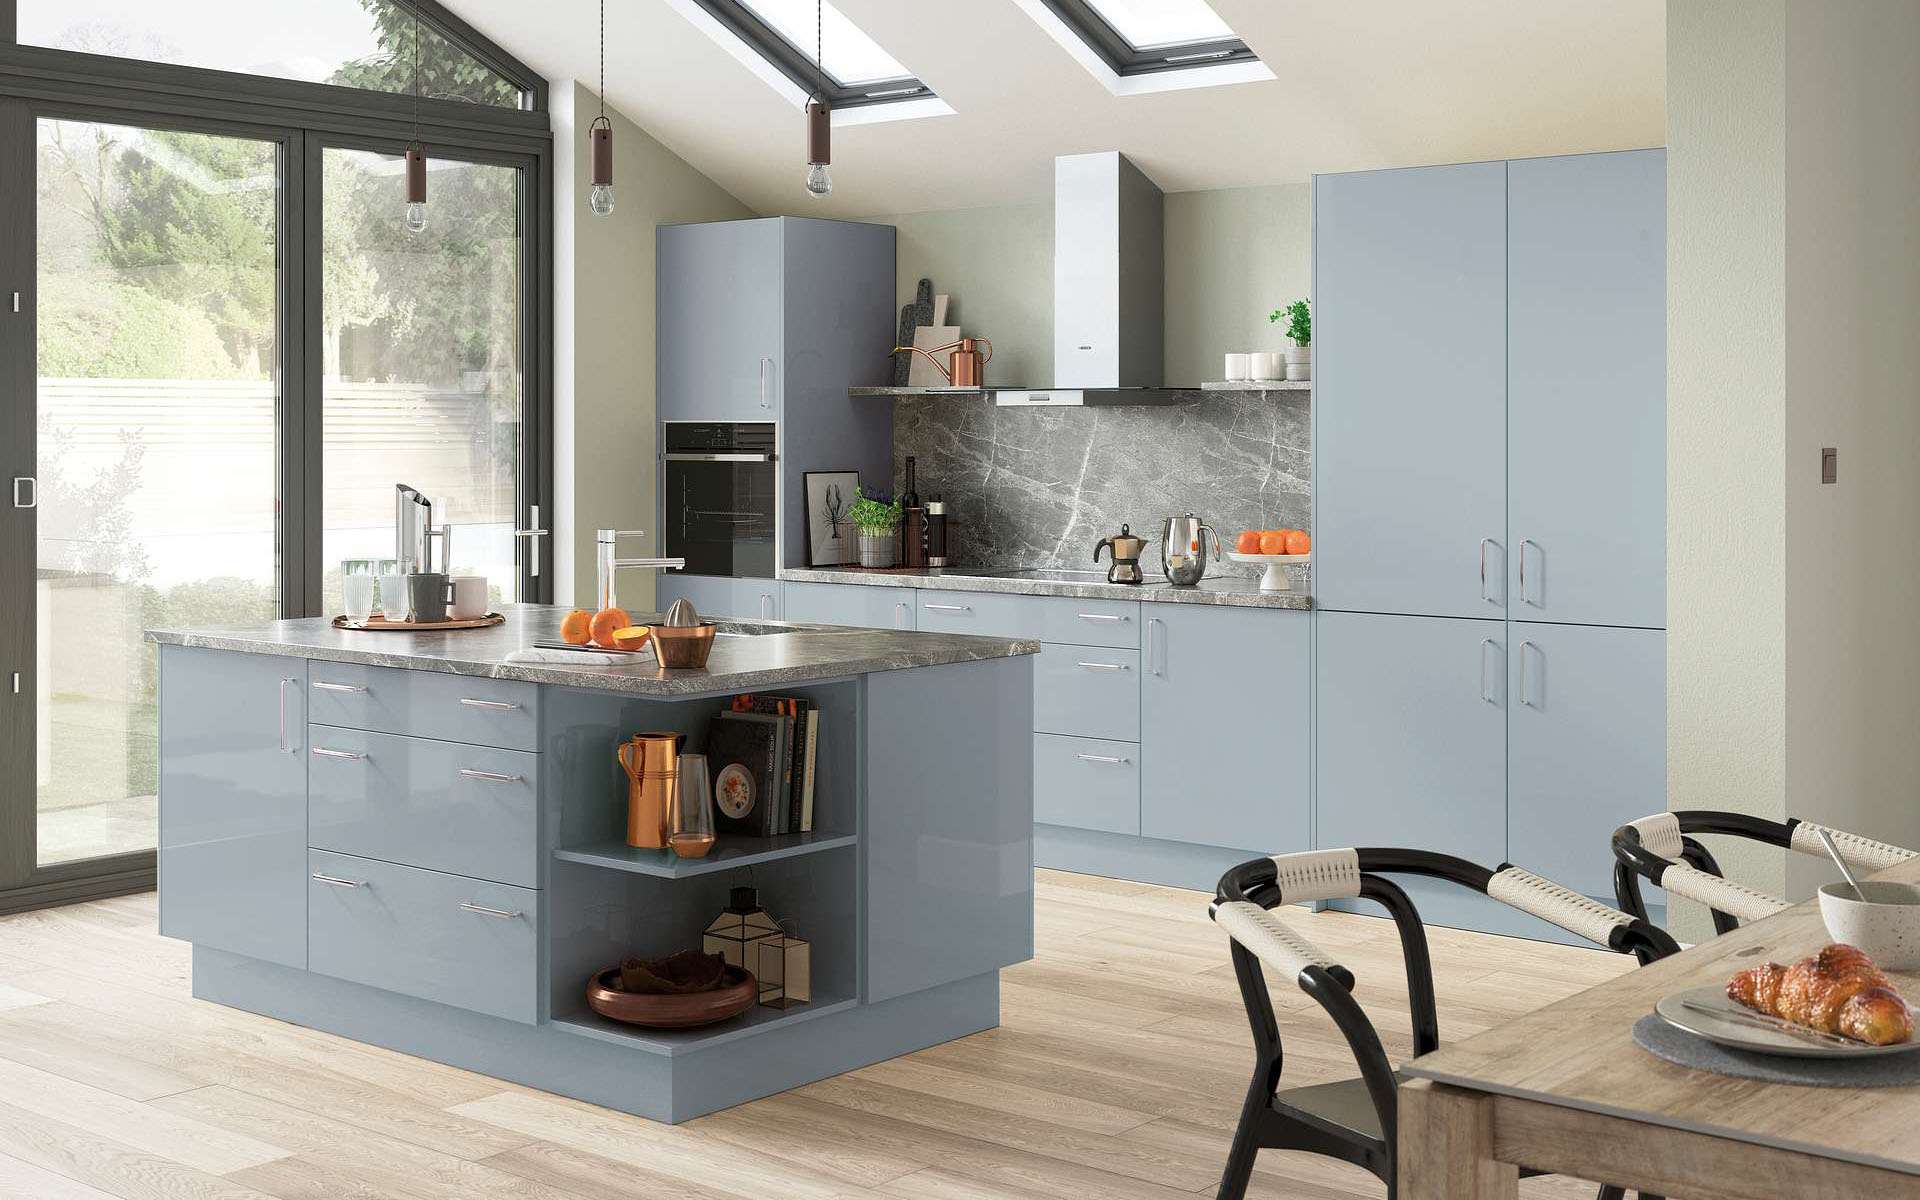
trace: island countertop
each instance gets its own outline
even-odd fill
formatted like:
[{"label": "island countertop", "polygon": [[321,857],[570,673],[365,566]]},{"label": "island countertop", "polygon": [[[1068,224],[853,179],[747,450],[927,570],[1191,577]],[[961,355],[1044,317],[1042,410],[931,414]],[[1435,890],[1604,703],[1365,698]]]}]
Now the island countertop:
[{"label": "island countertop", "polygon": [[559,625],[568,608],[520,603],[503,607],[504,625],[480,629],[422,633],[337,630],[326,617],[199,627],[149,629],[146,636],[155,643],[504,679],[651,696],[681,696],[760,689],[847,676],[1036,654],[1040,644],[1031,640],[765,622],[718,621],[719,631],[706,669],[659,669],[650,658],[633,664],[610,665],[507,661],[516,651],[559,640]]}]

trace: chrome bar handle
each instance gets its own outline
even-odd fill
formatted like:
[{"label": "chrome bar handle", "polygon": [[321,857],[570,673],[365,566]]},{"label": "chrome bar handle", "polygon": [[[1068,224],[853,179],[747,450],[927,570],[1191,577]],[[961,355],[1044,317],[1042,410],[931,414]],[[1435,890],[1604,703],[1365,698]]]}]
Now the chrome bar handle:
[{"label": "chrome bar handle", "polygon": [[516,920],[523,916],[523,912],[505,910],[482,905],[469,901],[462,900],[458,905],[461,910],[497,919],[508,920]]},{"label": "chrome bar handle", "polygon": [[297,749],[289,742],[287,703],[287,687],[298,682],[296,678],[284,677],[279,680],[278,691],[279,748],[283,753],[293,754]]},{"label": "chrome bar handle", "polygon": [[924,603],[922,607],[928,610],[933,611],[970,612],[972,608],[968,605],[959,605]]},{"label": "chrome bar handle", "polygon": [[771,611],[772,603],[772,599],[771,595],[762,593],[759,598],[760,608],[760,616],[762,620],[772,620],[772,615]]},{"label": "chrome bar handle", "polygon": [[515,703],[497,701],[468,697],[461,697],[457,703],[465,706],[492,711],[509,711],[518,710],[521,706]]},{"label": "chrome bar handle", "polygon": [[369,690],[368,686],[345,684],[327,681],[315,680],[311,685],[314,690],[344,693],[365,693]]},{"label": "chrome bar handle", "polygon": [[20,509],[37,509],[39,495],[37,476],[17,476],[12,479],[12,493],[13,507]]},{"label": "chrome bar handle", "polygon": [[1497,694],[1489,688],[1489,650],[1498,646],[1493,638],[1482,638],[1481,646],[1480,693],[1483,701],[1497,706],[1498,702]]},{"label": "chrome bar handle", "polygon": [[523,776],[469,768],[461,768],[458,773],[463,777],[471,779],[502,783],[519,783],[523,781]]},{"label": "chrome bar handle", "polygon": [[894,606],[895,612],[894,625],[896,629],[907,629],[907,619],[910,613],[910,606],[904,602],[896,602]]},{"label": "chrome bar handle", "polygon": [[1532,543],[1531,539],[1523,538],[1519,540],[1519,582],[1520,598],[1523,603],[1538,607],[1538,603],[1530,599],[1527,584],[1527,548],[1531,543],[1538,548],[1538,543]]},{"label": "chrome bar handle", "polygon": [[1090,613],[1077,613],[1077,617],[1081,620],[1111,622],[1123,622],[1129,620],[1128,616],[1121,615]]},{"label": "chrome bar handle", "polygon": [[311,873],[310,879],[333,886],[348,888],[359,888],[365,886],[365,882],[348,879],[323,873]]},{"label": "chrome bar handle", "polygon": [[530,504],[528,522],[530,528],[513,530],[513,536],[517,539],[528,539],[529,569],[530,577],[539,577],[541,573],[541,555],[539,545],[531,543],[531,539],[543,538],[551,536],[551,531],[541,526],[541,507],[537,504]]},{"label": "chrome bar handle", "polygon": [[359,752],[351,752],[316,746],[312,748],[311,754],[315,756],[342,760],[359,761],[367,759],[367,754]]},{"label": "chrome bar handle", "polygon": [[1161,618],[1150,618],[1147,623],[1147,658],[1149,672],[1157,676],[1164,676],[1164,665],[1162,654],[1155,652],[1159,640],[1156,636],[1162,625]]},{"label": "chrome bar handle", "polygon": [[1519,702],[1523,705],[1537,708],[1530,696],[1528,685],[1527,660],[1527,651],[1532,648],[1536,654],[1540,653],[1538,646],[1529,640],[1521,643],[1518,649],[1519,687]]},{"label": "chrome bar handle", "polygon": [[1494,541],[1490,538],[1482,537],[1479,542],[1479,564],[1480,598],[1489,603],[1498,604],[1500,600],[1488,594],[1487,585],[1488,572],[1487,567],[1488,547]]},{"label": "chrome bar handle", "polygon": [[759,404],[762,409],[771,409],[767,382],[769,369],[772,365],[772,358],[765,356],[760,356],[758,366],[759,373],[758,382],[758,394]]},{"label": "chrome bar handle", "polygon": [[1111,663],[1084,661],[1080,661],[1075,664],[1082,669],[1098,671],[1125,671],[1130,669],[1128,665]]},{"label": "chrome bar handle", "polygon": [[1130,759],[1125,757],[1082,753],[1077,753],[1076,758],[1084,761],[1112,765],[1124,765],[1130,763]]}]

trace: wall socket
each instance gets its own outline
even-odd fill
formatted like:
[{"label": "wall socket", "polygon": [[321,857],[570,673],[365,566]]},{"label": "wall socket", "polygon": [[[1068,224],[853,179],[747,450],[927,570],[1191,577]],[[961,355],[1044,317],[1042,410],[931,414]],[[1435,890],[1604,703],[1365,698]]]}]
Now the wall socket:
[{"label": "wall socket", "polygon": [[1826,447],[1821,449],[1821,484],[1833,484],[1837,482],[1837,448],[1831,447]]}]

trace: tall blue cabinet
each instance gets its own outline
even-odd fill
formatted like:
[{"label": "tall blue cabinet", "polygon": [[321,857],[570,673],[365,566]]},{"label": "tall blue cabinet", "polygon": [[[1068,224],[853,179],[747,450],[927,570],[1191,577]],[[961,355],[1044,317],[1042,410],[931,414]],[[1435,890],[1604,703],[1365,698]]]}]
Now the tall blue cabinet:
[{"label": "tall blue cabinet", "polygon": [[[1665,151],[1653,150],[1321,176],[1315,180],[1316,469],[1315,842],[1322,846],[1363,843],[1429,846],[1490,864],[1513,860],[1594,896],[1607,897],[1607,834],[1621,822],[1664,807]],[[1435,895],[1437,919],[1472,925],[1501,920],[1490,909]]]}]

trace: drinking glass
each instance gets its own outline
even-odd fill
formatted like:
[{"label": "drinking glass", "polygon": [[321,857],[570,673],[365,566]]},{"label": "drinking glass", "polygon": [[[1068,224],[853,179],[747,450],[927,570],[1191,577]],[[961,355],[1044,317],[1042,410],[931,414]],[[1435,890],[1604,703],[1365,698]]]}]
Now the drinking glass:
[{"label": "drinking glass", "polygon": [[668,819],[668,845],[677,855],[684,858],[703,858],[714,846],[715,838],[708,759],[704,755],[682,753],[678,761],[678,787]]},{"label": "drinking glass", "polygon": [[344,573],[342,579],[342,592],[345,614],[350,621],[357,624],[366,622],[370,617],[373,609],[375,579],[373,575],[364,571]]}]

